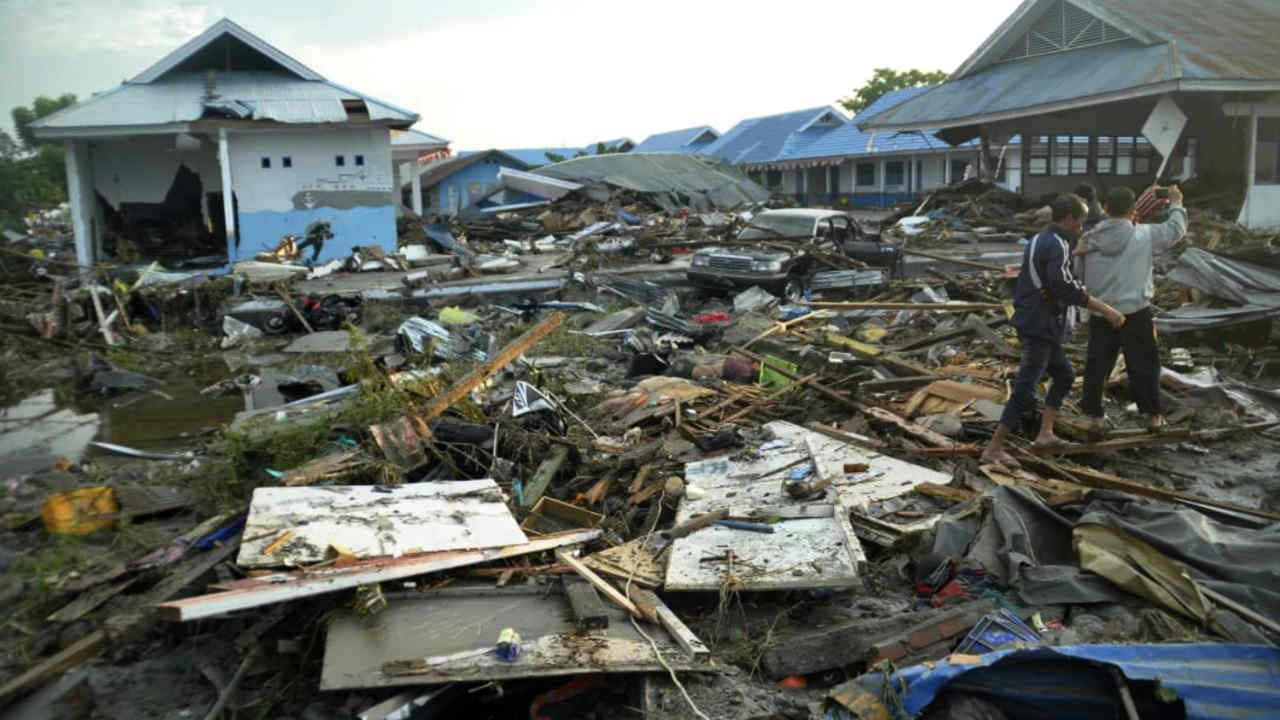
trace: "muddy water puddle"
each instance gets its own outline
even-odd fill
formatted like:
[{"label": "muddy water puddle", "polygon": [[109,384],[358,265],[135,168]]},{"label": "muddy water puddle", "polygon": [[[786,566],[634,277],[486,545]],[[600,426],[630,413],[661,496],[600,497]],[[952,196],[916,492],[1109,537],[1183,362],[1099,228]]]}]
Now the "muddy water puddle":
[{"label": "muddy water puddle", "polygon": [[158,391],[138,391],[107,397],[66,388],[41,388],[8,407],[0,409],[0,475],[13,476],[50,468],[61,458],[78,463],[92,450],[87,444],[94,440],[153,451],[169,451],[195,448],[208,430],[227,424],[246,405],[240,393],[227,396],[203,396],[199,390],[227,376],[225,368],[210,366],[191,375],[179,374],[166,379]]}]

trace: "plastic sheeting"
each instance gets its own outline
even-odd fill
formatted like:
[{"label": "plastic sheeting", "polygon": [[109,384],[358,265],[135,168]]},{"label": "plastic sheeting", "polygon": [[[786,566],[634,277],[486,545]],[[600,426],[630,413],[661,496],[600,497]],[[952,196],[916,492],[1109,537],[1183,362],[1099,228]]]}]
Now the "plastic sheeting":
[{"label": "plastic sheeting", "polygon": [[1073,529],[1079,525],[1096,524],[1118,530],[1150,545],[1187,572],[1196,582],[1280,622],[1280,523],[1261,528],[1239,527],[1208,517],[1196,510],[1108,491],[1091,491],[1087,502],[1063,507],[1061,514],[1048,507],[1029,490],[1017,487],[998,487],[989,491],[990,511],[981,515],[978,499],[949,510],[937,523],[933,551],[945,557],[974,559],[1017,591],[1023,602],[1033,605],[1119,602],[1132,597],[1101,576],[1081,569],[1073,543]]},{"label": "plastic sheeting", "polygon": [[731,209],[768,200],[769,192],[726,162],[695,155],[652,153],[638,154],[625,153],[590,156],[574,159],[537,169],[536,174],[576,182],[600,191],[601,186],[643,193],[665,210],[672,212],[686,208],[701,212],[717,209]]},{"label": "plastic sheeting", "polygon": [[[953,656],[936,663],[910,667],[887,676],[881,672],[869,673],[833,689],[826,717],[832,720],[855,718],[908,718],[917,716],[942,695],[974,695],[1001,708],[1008,719],[1043,718],[1076,719],[1126,717],[1108,666],[1118,668],[1132,690],[1140,717],[1184,717],[1194,720],[1226,718],[1273,718],[1280,703],[1280,649],[1268,646],[1203,643],[1155,645],[1083,645],[1027,650],[999,650],[979,656]],[[1176,698],[1156,699],[1152,682],[1176,694]]]}]

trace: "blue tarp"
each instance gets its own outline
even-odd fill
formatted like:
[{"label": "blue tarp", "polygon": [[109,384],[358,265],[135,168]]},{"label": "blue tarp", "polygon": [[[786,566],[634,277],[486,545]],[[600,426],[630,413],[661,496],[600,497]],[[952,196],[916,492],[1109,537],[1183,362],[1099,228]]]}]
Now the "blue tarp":
[{"label": "blue tarp", "polygon": [[[1215,720],[1219,718],[1280,718],[1280,649],[1264,645],[1204,644],[1083,645],[1025,650],[1001,650],[978,656],[952,656],[939,662],[905,668],[889,675],[874,671],[833,689],[828,718],[851,718],[844,708],[860,710],[859,718],[879,717],[910,718],[924,711],[944,690],[983,698],[1002,708],[1011,720],[1024,717],[1069,718],[1118,717],[1118,695],[1105,667],[1116,666],[1128,680],[1143,717],[1183,717],[1195,720]],[[1156,680],[1166,700],[1158,700],[1140,687]],[[1144,703],[1152,714],[1141,712]]]}]

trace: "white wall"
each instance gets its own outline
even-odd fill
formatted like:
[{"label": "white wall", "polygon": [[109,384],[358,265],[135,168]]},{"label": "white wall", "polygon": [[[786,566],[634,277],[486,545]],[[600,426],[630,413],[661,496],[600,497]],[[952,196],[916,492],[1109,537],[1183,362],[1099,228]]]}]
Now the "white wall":
[{"label": "white wall", "polygon": [[1253,184],[1248,189],[1245,202],[1242,208],[1238,219],[1240,223],[1252,228],[1261,229],[1280,228],[1280,185],[1262,184]]},{"label": "white wall", "polygon": [[[390,139],[386,127],[236,132],[229,133],[233,188],[241,213],[269,210],[284,211],[294,208],[294,195],[308,191],[384,192],[390,205],[393,187]],[[271,168],[260,167],[263,156],[271,158]],[[291,157],[292,167],[284,168],[281,159],[286,156]],[[334,161],[339,154],[345,158],[345,165],[339,168]],[[363,155],[363,166],[355,166],[355,155]]]},{"label": "white wall", "polygon": [[157,203],[163,201],[174,180],[179,166],[183,164],[200,176],[204,192],[217,192],[222,188],[215,143],[204,138],[198,150],[180,150],[175,135],[161,136],[140,136],[126,139],[93,141],[90,150],[94,189],[114,207],[118,209],[121,202],[140,202]]}]

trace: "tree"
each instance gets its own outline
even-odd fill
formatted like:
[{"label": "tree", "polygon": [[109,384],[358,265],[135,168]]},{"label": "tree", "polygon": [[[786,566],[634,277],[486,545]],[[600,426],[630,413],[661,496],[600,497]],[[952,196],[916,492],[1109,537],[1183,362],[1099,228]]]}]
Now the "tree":
[{"label": "tree", "polygon": [[14,107],[11,113],[18,136],[18,141],[0,129],[0,227],[21,229],[23,216],[29,211],[55,207],[67,198],[64,152],[60,145],[36,140],[30,126],[31,122],[75,103],[75,95],[67,93],[55,98],[38,96],[29,107]]},{"label": "tree", "polygon": [[928,72],[913,69],[900,72],[890,68],[876,68],[870,80],[854,91],[852,95],[839,101],[840,105],[851,113],[857,114],[887,93],[901,89],[941,83],[946,80],[948,74],[940,70]]},{"label": "tree", "polygon": [[70,93],[65,93],[56,98],[41,96],[34,99],[30,107],[20,106],[12,109],[11,116],[20,140],[27,149],[34,149],[39,143],[29,125],[36,120],[75,104],[76,96]]}]

